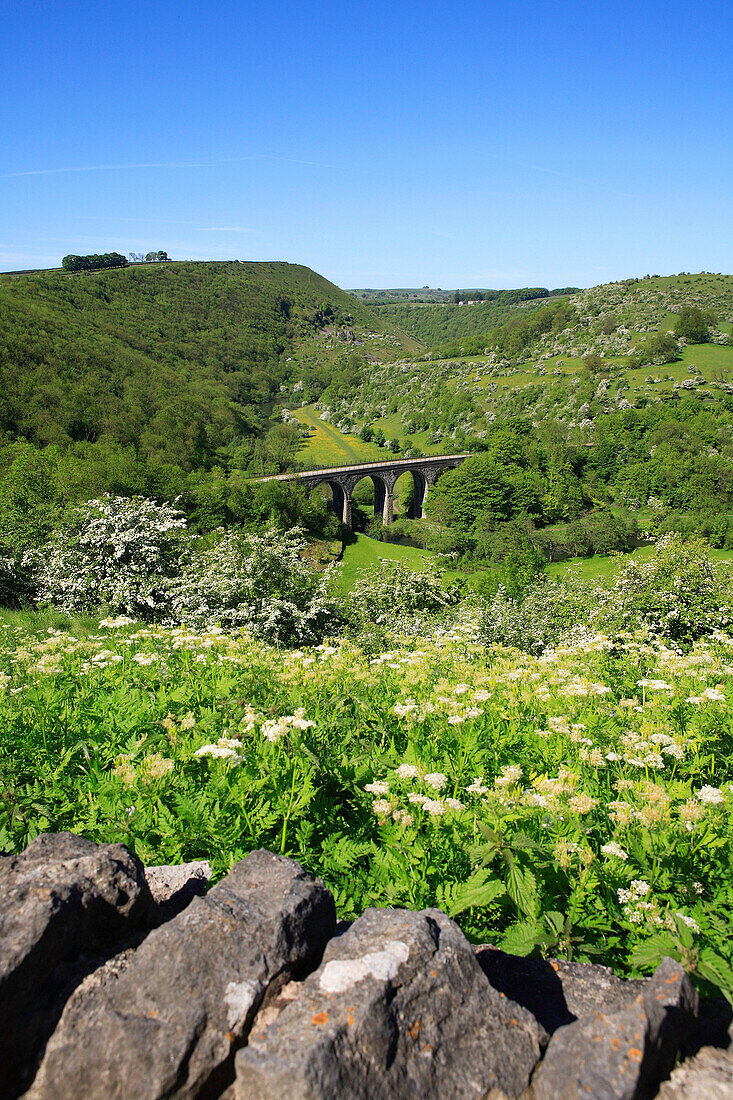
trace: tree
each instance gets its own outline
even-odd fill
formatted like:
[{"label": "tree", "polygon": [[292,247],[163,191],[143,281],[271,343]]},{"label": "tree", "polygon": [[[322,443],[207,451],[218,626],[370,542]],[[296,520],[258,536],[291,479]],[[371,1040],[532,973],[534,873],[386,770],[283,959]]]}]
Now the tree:
[{"label": "tree", "polygon": [[678,357],[678,347],[675,337],[665,333],[657,332],[648,340],[639,346],[638,350],[632,358],[633,362],[629,365],[643,365],[647,363],[659,365],[675,361]]},{"label": "tree", "polygon": [[703,313],[698,307],[685,306],[681,308],[678,320],[675,325],[674,330],[676,336],[682,337],[689,343],[704,343],[709,341],[709,333],[708,329],[713,320],[708,313]]},{"label": "tree", "polygon": [[509,518],[511,485],[504,472],[489,455],[481,455],[467,460],[458,467],[443,474],[428,497],[428,513],[440,521],[468,532],[480,518],[483,529],[490,528],[496,522]]},{"label": "tree", "polygon": [[62,259],[62,266],[65,271],[97,270],[122,267],[127,266],[128,261],[122,254],[115,252],[103,254],[92,254],[84,256],[69,254]]}]

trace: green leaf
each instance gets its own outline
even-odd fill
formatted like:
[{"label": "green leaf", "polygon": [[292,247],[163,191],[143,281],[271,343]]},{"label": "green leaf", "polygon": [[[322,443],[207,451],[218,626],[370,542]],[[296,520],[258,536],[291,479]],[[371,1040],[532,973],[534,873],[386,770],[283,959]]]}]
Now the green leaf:
[{"label": "green leaf", "polygon": [[529,956],[541,940],[541,933],[536,922],[525,921],[517,923],[508,929],[501,942],[501,948],[508,953],[520,956]]},{"label": "green leaf", "polygon": [[657,933],[648,938],[636,947],[632,954],[632,962],[641,969],[654,969],[666,955],[679,961],[679,951],[673,937],[667,933]]},{"label": "green leaf", "polygon": [[701,951],[697,969],[697,973],[703,978],[719,988],[726,998],[733,1003],[733,971],[727,961],[710,948],[704,947]]},{"label": "green leaf", "polygon": [[536,917],[538,910],[538,900],[535,875],[528,869],[523,869],[514,861],[508,870],[506,882],[506,890],[520,913],[528,917]]},{"label": "green leaf", "polygon": [[489,879],[490,872],[483,868],[479,868],[471,874],[465,882],[448,884],[439,887],[436,893],[439,906],[452,918],[472,907],[484,908],[491,904],[499,897],[505,893],[505,888],[499,879]]}]

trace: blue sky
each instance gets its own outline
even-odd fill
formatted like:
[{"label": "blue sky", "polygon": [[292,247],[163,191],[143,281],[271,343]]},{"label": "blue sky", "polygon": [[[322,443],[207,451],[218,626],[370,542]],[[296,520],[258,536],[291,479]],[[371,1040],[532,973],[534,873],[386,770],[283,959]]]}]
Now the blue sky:
[{"label": "blue sky", "polygon": [[175,259],[281,259],[308,264],[343,287],[589,285],[634,274],[732,270],[733,6],[727,2],[533,2],[372,0],[251,3],[247,0],[0,0],[0,48],[4,93],[0,114],[0,270],[55,265],[66,252],[166,250]]}]

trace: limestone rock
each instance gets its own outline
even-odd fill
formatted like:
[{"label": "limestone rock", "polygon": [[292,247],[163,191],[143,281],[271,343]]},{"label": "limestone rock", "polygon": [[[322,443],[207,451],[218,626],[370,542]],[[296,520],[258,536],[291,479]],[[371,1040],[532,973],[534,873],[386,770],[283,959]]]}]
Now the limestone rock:
[{"label": "limestone rock", "polygon": [[296,862],[259,850],[242,861],[204,897],[197,897],[177,917],[150,933],[142,945],[123,960],[115,960],[81,986],[70,1000],[48,1045],[40,1069],[28,1096],[29,1100],[93,1100],[185,1098],[219,1095],[231,1081],[233,1052],[246,1038],[249,1027],[263,1001],[289,980],[315,967],[336,925],[333,898],[323,884],[309,875]]},{"label": "limestone rock", "polygon": [[673,1073],[669,1081],[663,1084],[658,1094],[658,1100],[733,1100],[733,1051],[709,1047],[705,1047],[694,1057],[683,1063]]},{"label": "limestone rock", "polygon": [[477,960],[492,986],[518,1002],[534,1016],[549,1038],[557,1029],[585,1016],[602,1012],[607,1014],[631,1005],[644,987],[644,982],[639,980],[621,980],[605,966],[513,956],[493,947],[482,946],[476,949]]},{"label": "limestone rock", "polygon": [[145,868],[145,876],[154,899],[159,904],[169,902],[175,895],[189,887],[191,883],[199,884],[204,888],[211,877],[212,871],[210,863],[206,861],[196,861],[177,865],[150,866]]},{"label": "limestone rock", "polygon": [[477,963],[472,949],[456,925],[440,911],[369,910],[327,948],[320,968],[306,979],[298,995],[268,1028],[251,1034],[249,1045],[236,1056],[236,1100],[266,1100],[285,1095],[291,1100],[393,1100],[400,1097],[447,1100],[486,1097],[493,1088],[512,1098],[521,1095],[540,1054],[537,1024],[529,1013],[490,986]]},{"label": "limestone rock", "polygon": [[154,899],[158,906],[155,924],[162,923],[176,915],[196,896],[204,895],[212,873],[211,864],[207,861],[196,861],[178,865],[149,866],[145,868],[145,876]]},{"label": "limestone rock", "polygon": [[82,955],[108,956],[149,919],[153,904],[140,861],[121,845],[99,845],[70,833],[40,835],[21,855],[0,857],[0,1020],[0,1096],[15,1097],[25,1085],[33,1063],[58,1018],[66,996],[85,973]]},{"label": "limestone rock", "polygon": [[640,1100],[655,1095],[658,1085],[669,1073],[678,1054],[685,1051],[693,1031],[697,1009],[697,996],[684,970],[672,959],[664,959],[652,978],[645,982],[631,1004],[618,1010],[585,1015],[556,1031],[532,1082],[534,1100],[576,1100],[590,1096],[597,1100]]}]

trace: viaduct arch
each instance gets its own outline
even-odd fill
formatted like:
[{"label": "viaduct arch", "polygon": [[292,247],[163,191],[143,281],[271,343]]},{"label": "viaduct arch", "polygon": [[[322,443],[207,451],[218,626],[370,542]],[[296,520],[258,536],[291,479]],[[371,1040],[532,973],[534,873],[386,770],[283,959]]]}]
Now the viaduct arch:
[{"label": "viaduct arch", "polygon": [[253,479],[258,482],[277,481],[287,481],[302,482],[309,490],[326,483],[332,491],[334,511],[348,528],[352,527],[352,496],[357,484],[365,477],[370,477],[374,485],[374,506],[375,516],[381,514],[384,524],[393,523],[394,487],[399,477],[406,472],[412,472],[414,485],[412,518],[421,518],[426,497],[430,488],[445,470],[458,467],[470,454],[458,454],[371,462],[353,465],[274,475]]}]

